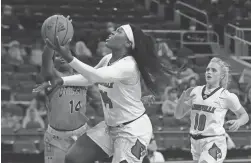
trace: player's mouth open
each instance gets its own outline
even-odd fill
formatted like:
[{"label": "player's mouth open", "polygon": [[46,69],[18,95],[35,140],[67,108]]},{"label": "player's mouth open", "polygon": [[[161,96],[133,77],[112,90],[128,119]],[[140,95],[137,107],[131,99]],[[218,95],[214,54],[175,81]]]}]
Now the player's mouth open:
[{"label": "player's mouth open", "polygon": [[207,79],[211,79],[212,77],[207,75],[206,77]]},{"label": "player's mouth open", "polygon": [[105,40],[108,41],[109,41],[112,36],[113,35],[109,35],[107,39]]},{"label": "player's mouth open", "polygon": [[60,59],[60,63],[63,64],[67,62],[63,59]]}]

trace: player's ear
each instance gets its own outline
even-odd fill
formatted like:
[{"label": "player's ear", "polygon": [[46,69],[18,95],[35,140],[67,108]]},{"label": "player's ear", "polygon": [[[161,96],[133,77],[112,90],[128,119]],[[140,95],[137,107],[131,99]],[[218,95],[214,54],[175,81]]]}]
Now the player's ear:
[{"label": "player's ear", "polygon": [[126,42],[126,47],[128,48],[132,47],[132,43],[129,41]]},{"label": "player's ear", "polygon": [[223,73],[221,76],[221,80],[223,80],[225,76]]}]

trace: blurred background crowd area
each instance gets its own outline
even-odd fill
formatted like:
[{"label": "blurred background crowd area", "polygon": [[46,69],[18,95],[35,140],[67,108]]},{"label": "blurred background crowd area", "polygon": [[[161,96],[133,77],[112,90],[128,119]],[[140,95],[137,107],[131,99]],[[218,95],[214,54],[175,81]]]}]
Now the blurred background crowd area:
[{"label": "blurred background crowd area", "polygon": [[[2,150],[8,153],[40,153],[43,149],[43,131],[47,128],[46,99],[44,92],[33,94],[32,89],[41,80],[39,75],[42,58],[42,52],[44,45],[40,32],[41,25],[45,19],[54,14],[70,15],[73,22],[75,34],[70,48],[80,60],[93,66],[97,64],[100,59],[111,52],[105,45],[105,38],[121,24],[132,23],[141,27],[147,33],[153,36],[156,40],[157,55],[175,68],[184,64],[188,65],[179,76],[170,76],[170,81],[162,81],[165,86],[160,91],[153,104],[145,104],[146,110],[152,121],[155,133],[155,138],[158,148],[153,147],[154,151],[161,149],[165,159],[177,158],[181,156],[191,158],[189,151],[189,138],[188,134],[189,122],[189,116],[177,121],[173,116],[177,101],[183,90],[198,85],[205,84],[204,73],[207,65],[212,57],[218,56],[231,65],[231,81],[229,87],[230,92],[236,93],[247,111],[251,116],[251,34],[251,0],[184,0],[178,1],[172,0],[61,0],[3,0],[2,4],[1,73],[1,91],[2,95],[1,104]],[[93,86],[88,89],[88,93],[93,95],[87,97],[87,115],[90,119],[90,124],[94,126],[103,119],[102,104],[97,86]],[[229,134],[233,141],[231,148],[240,150],[250,148],[251,142],[251,123],[248,123],[237,132]],[[232,158],[245,157],[249,154],[232,151]],[[226,120],[235,118],[233,113],[227,112]],[[147,91],[143,85],[143,95],[147,95]],[[170,149],[167,153],[163,151]]]}]

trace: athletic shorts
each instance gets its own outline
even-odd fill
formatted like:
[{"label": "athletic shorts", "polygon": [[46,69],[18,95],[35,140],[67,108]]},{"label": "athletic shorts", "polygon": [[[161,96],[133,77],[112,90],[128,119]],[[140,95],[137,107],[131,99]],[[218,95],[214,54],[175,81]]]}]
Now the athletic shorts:
[{"label": "athletic shorts", "polygon": [[44,151],[45,163],[62,163],[64,162],[66,153],[71,146],[77,139],[77,138],[86,133],[87,129],[89,129],[88,125],[86,124],[81,127],[73,131],[58,131],[48,126],[48,128],[44,135],[44,145],[45,149]]},{"label": "athletic shorts", "polygon": [[146,114],[127,125],[121,125],[118,127],[113,127],[107,126],[104,121],[99,123],[99,124],[87,131],[87,135],[106,152],[109,156],[113,156],[112,163],[141,163],[144,157],[147,153],[147,146],[149,145],[152,135],[152,125],[149,118]]},{"label": "athletic shorts", "polygon": [[193,160],[198,160],[198,163],[223,163],[227,153],[227,147],[226,138],[223,134],[222,136],[219,136],[209,137],[197,140],[191,138],[191,151],[193,158]]}]

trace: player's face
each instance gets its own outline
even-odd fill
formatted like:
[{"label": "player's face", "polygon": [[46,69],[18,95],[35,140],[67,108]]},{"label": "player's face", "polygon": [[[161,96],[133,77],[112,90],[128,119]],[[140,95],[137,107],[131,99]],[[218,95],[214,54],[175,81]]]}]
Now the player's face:
[{"label": "player's face", "polygon": [[106,40],[106,46],[111,49],[119,49],[126,46],[126,44],[127,46],[129,41],[126,34],[123,29],[124,28],[119,27],[116,31],[112,32],[111,36],[110,34],[109,36]]},{"label": "player's face", "polygon": [[55,57],[54,64],[56,69],[59,71],[70,71],[71,68],[67,62],[57,53],[56,52]]},{"label": "player's face", "polygon": [[189,85],[191,87],[195,87],[196,85],[196,80],[195,79],[191,79]]},{"label": "player's face", "polygon": [[205,76],[207,84],[212,85],[219,85],[221,77],[220,65],[214,62],[210,62],[207,67],[206,70]]},{"label": "player's face", "polygon": [[174,91],[170,93],[170,98],[172,99],[176,99],[177,97],[178,96],[176,91]]}]

